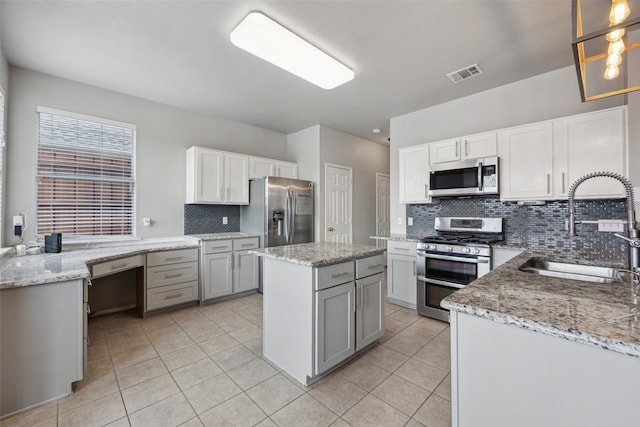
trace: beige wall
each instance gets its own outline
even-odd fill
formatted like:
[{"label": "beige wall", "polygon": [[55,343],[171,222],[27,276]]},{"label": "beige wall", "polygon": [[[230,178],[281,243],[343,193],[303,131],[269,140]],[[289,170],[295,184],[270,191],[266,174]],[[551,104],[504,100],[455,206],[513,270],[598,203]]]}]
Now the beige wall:
[{"label": "beige wall", "polygon": [[[36,106],[42,106],[135,124],[137,128],[136,138],[137,172],[137,224],[139,237],[183,236],[183,230],[186,177],[185,156],[186,148],[195,145],[283,160],[287,160],[286,135],[228,120],[201,115],[141,99],[24,69],[11,67],[9,83],[11,96],[8,114],[8,131],[4,228],[4,246],[13,245],[10,212],[25,211],[29,223],[33,224],[35,216],[35,180],[37,125]],[[142,217],[151,217],[154,225],[146,230],[142,225]],[[26,230],[25,238],[33,240],[35,227]]]},{"label": "beige wall", "polygon": [[[597,110],[625,104],[624,97],[612,97],[597,101],[582,103],[580,99],[575,67],[571,66],[453,101],[400,116],[391,119],[391,150],[390,154],[391,182],[391,201],[390,212],[392,233],[404,233],[406,229],[406,205],[399,203],[398,174],[398,148],[513,126]],[[629,108],[630,121],[637,121],[640,114],[636,106],[635,111]],[[639,149],[632,149],[631,170],[638,159]],[[640,144],[640,140],[630,138],[632,147]],[[398,224],[398,218],[402,218],[402,224]],[[640,179],[635,180],[640,186]]]}]

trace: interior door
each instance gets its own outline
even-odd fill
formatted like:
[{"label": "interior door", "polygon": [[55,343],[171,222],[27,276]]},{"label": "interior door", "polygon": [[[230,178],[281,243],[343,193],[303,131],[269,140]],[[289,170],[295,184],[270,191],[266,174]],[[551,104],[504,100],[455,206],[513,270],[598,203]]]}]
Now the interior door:
[{"label": "interior door", "polygon": [[[390,233],[390,177],[386,174],[376,173],[376,236],[389,237]],[[376,246],[381,247],[386,247],[386,240],[376,239]]]},{"label": "interior door", "polygon": [[352,243],[352,169],[349,167],[325,163],[325,241],[341,243]]}]

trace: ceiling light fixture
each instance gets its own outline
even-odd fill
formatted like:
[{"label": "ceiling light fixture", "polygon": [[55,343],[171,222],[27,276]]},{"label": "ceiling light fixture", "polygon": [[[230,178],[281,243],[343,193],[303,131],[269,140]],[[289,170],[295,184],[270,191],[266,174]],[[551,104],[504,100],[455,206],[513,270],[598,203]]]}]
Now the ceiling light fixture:
[{"label": "ceiling light fixture", "polygon": [[372,133],[376,135],[381,134],[382,132],[382,130],[378,128],[374,128],[373,130],[372,128]]},{"label": "ceiling light fixture", "polygon": [[[639,64],[638,58],[632,61],[628,60],[632,50],[640,47],[640,15],[630,19],[631,9],[627,0],[611,0],[610,6],[597,2],[581,2],[581,0],[572,0],[572,43],[577,74],[582,101],[589,101],[640,90],[640,82],[637,77],[640,72],[632,69]],[[609,17],[609,27],[599,28],[601,20],[596,17],[607,16],[607,12]],[[606,6],[606,10],[595,9]],[[582,21],[584,17],[589,17],[586,22]],[[637,14],[640,10],[633,10]]]},{"label": "ceiling light fixture", "polygon": [[324,89],[332,89],[354,79],[354,72],[349,68],[263,14],[259,12],[252,12],[231,32],[230,37],[231,41],[234,45]]}]

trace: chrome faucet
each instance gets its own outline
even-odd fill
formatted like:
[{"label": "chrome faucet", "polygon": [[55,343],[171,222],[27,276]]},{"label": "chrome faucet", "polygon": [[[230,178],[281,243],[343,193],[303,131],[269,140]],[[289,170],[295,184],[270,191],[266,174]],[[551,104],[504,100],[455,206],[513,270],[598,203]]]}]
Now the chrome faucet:
[{"label": "chrome faucet", "polygon": [[640,232],[636,226],[636,222],[634,208],[634,197],[632,184],[623,176],[619,174],[611,172],[594,172],[583,176],[576,180],[569,189],[568,200],[568,208],[569,212],[568,225],[568,236],[576,236],[576,224],[583,222],[575,219],[575,192],[579,185],[589,179],[597,177],[608,177],[617,180],[624,185],[626,193],[626,207],[627,237],[617,233],[613,235],[628,242],[630,247],[628,265],[629,269],[636,272],[640,270]]}]

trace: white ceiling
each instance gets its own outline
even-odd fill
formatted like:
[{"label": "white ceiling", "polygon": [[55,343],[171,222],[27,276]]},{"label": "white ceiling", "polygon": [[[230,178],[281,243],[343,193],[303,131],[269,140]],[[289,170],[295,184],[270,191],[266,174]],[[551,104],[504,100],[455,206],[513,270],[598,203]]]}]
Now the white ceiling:
[{"label": "white ceiling", "polygon": [[[573,64],[569,0],[284,1],[36,1],[2,0],[1,34],[6,57],[11,64],[197,112],[230,119],[288,134],[316,124],[321,124],[383,144],[388,136],[390,118]],[[356,79],[333,90],[323,90],[235,47],[229,42],[229,33],[249,12],[261,11],[353,69]],[[455,85],[446,77],[447,73],[478,62],[485,74]],[[383,128],[383,134],[375,136],[371,133],[372,128]]]}]

